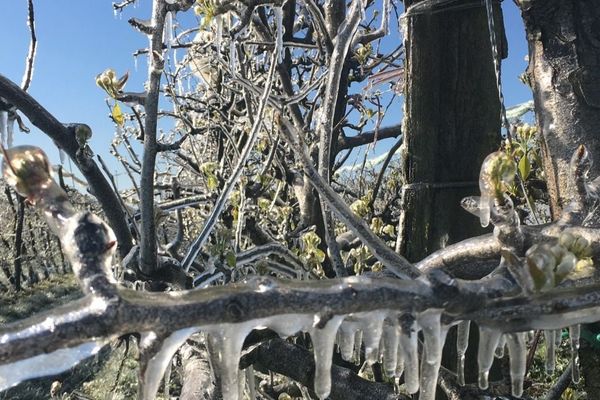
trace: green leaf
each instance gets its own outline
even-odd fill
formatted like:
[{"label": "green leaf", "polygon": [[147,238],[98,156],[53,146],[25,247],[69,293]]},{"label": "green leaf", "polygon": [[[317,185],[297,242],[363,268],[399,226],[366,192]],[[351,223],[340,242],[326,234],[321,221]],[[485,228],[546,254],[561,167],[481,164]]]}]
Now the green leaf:
[{"label": "green leaf", "polygon": [[234,268],[236,265],[236,256],[234,252],[232,251],[230,251],[226,253],[225,258],[227,263],[230,268]]},{"label": "green leaf", "polygon": [[120,126],[124,126],[125,119],[120,107],[118,103],[115,103],[114,107],[112,109],[112,117],[116,124]]},{"label": "green leaf", "polygon": [[316,248],[312,250],[314,256],[320,263],[324,262],[325,258],[325,253],[321,250],[317,248]]},{"label": "green leaf", "polygon": [[527,179],[531,171],[531,165],[528,157],[527,156],[523,156],[520,160],[518,166],[519,172],[521,176],[522,179],[525,180]]},{"label": "green leaf", "polygon": [[206,180],[207,186],[209,190],[214,190],[218,187],[219,183],[217,177],[213,174],[211,174],[207,176]]}]

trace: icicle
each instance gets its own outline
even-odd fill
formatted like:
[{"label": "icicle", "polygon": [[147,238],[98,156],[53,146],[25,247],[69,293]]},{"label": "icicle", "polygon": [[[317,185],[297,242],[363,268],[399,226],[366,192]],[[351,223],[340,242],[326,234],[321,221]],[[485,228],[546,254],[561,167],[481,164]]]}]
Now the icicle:
[{"label": "icicle", "polygon": [[313,317],[305,314],[288,314],[284,315],[281,315],[271,321],[271,320],[267,323],[267,327],[275,331],[283,338],[287,338],[294,335],[299,332],[304,331],[309,331],[313,321]]},{"label": "icicle", "polygon": [[[166,370],[174,354],[185,341],[190,336],[200,329],[196,327],[179,330],[175,332],[165,339],[156,353],[148,360],[143,373],[143,381],[141,389],[141,398],[144,400],[152,400],[155,398],[158,388]],[[153,332],[143,335],[142,342],[146,342],[146,344],[142,344],[142,348],[152,348],[152,342],[158,340],[155,334]]]},{"label": "icicle", "polygon": [[512,395],[515,397],[521,397],[523,393],[523,385],[526,366],[527,350],[525,333],[513,333],[502,336],[505,337],[508,348],[510,360],[510,371]]},{"label": "icicle", "polygon": [[221,46],[222,38],[223,23],[221,14],[219,15],[214,17],[215,34],[216,34],[215,40],[215,44],[217,53],[217,56],[220,57]]},{"label": "icicle", "polygon": [[378,312],[373,312],[368,314],[364,314],[361,319],[361,327],[365,349],[365,354],[366,362],[371,365],[378,361],[379,348],[382,332],[382,328],[386,313],[380,311]]},{"label": "icicle", "polygon": [[6,143],[6,125],[7,113],[4,111],[0,111],[0,143],[3,145],[7,144]]},{"label": "icicle", "polygon": [[256,399],[257,397],[256,387],[255,382],[255,378],[253,366],[252,365],[245,369],[246,384],[247,383],[249,398],[252,399]]},{"label": "icicle", "polygon": [[9,148],[13,147],[14,131],[14,126],[15,118],[11,118],[9,114],[7,121],[7,125],[6,129],[7,133],[6,138],[6,147]]},{"label": "icicle", "polygon": [[231,73],[235,76],[237,68],[237,50],[235,44],[235,38],[232,38],[232,40],[229,47],[229,66]]},{"label": "icicle", "polygon": [[83,360],[97,353],[104,345],[106,341],[95,341],[93,342],[85,343],[75,347],[60,349],[50,353],[36,356],[11,363],[0,365],[0,391],[2,391],[16,385],[22,381],[34,378],[58,374],[68,369]]},{"label": "icicle", "polygon": [[480,327],[479,332],[478,361],[479,375],[478,384],[481,389],[487,389],[489,385],[488,379],[489,371],[493,363],[495,350],[500,339],[501,333],[496,330]]},{"label": "icicle", "polygon": [[353,358],[356,362],[360,362],[361,358],[361,351],[363,338],[363,334],[362,330],[358,329],[355,334],[354,343],[354,358]]},{"label": "icicle", "polygon": [[65,165],[64,164],[66,160],[66,154],[63,150],[59,148],[59,157],[61,165]]},{"label": "icicle", "polygon": [[279,65],[283,62],[283,35],[284,31],[283,20],[283,14],[282,7],[274,7],[273,9],[275,21],[276,28],[275,49],[277,53],[277,61]]},{"label": "icicle", "polygon": [[262,326],[264,322],[260,320],[252,320],[237,324],[224,323],[205,329],[208,334],[212,364],[216,374],[220,377],[222,395],[224,400],[239,400],[239,361],[244,340],[250,331],[258,326]]},{"label": "icicle", "polygon": [[424,340],[424,346],[421,367],[420,387],[419,400],[434,400],[435,398],[439,370],[441,363],[442,351],[447,331],[447,326],[441,324],[441,310],[433,309],[421,313],[418,317],[418,323],[422,329]]},{"label": "icicle", "polygon": [[544,335],[546,346],[546,355],[545,366],[546,372],[549,376],[554,373],[555,365],[555,330],[545,330]]},{"label": "icicle", "polygon": [[409,394],[415,394],[419,389],[419,365],[418,354],[417,329],[416,322],[413,321],[409,326],[402,325],[402,332],[400,338],[400,349],[402,349],[404,357],[404,378],[406,390]]},{"label": "icicle", "polygon": [[[400,344],[397,348],[397,353],[395,374],[394,376],[398,379],[401,377],[404,371],[404,352]],[[400,328],[398,331],[398,343],[400,343],[400,339],[402,335],[402,332]]]},{"label": "icicle", "polygon": [[505,347],[507,342],[506,335],[502,335],[499,340],[498,345],[496,348],[495,353],[495,357],[498,358],[503,358],[504,354]]},{"label": "icicle", "polygon": [[384,321],[382,337],[383,346],[383,365],[385,373],[388,377],[392,377],[396,376],[398,349],[400,331],[395,315],[391,321],[389,318]]},{"label": "icicle", "polygon": [[354,321],[346,319],[341,325],[338,334],[338,344],[342,358],[346,361],[352,361],[354,353],[355,340],[355,336],[358,328],[358,324]]},{"label": "icicle", "polygon": [[579,345],[580,331],[580,325],[574,325],[569,327],[569,332],[571,352],[572,379],[573,383],[578,383],[580,379],[579,361],[579,357],[578,353],[580,344]]},{"label": "icicle", "polygon": [[457,377],[459,385],[464,386],[465,382],[464,372],[465,358],[466,351],[468,347],[470,326],[470,321],[461,321],[457,327],[457,365],[456,369],[457,373]]},{"label": "icicle", "polygon": [[560,347],[562,340],[562,329],[557,329],[559,330],[555,330],[555,347]]},{"label": "icicle", "polygon": [[134,69],[136,73],[138,70],[138,55],[134,55]]},{"label": "icicle", "polygon": [[318,397],[322,400],[326,399],[329,395],[331,390],[331,369],[333,348],[336,334],[344,316],[335,316],[330,319],[323,328],[316,327],[320,322],[315,315],[315,322],[309,333],[310,333],[314,349],[315,365],[314,390]]},{"label": "icicle", "polygon": [[164,36],[166,41],[167,53],[170,53],[173,39],[173,17],[172,12],[168,11],[165,18],[164,31]]}]

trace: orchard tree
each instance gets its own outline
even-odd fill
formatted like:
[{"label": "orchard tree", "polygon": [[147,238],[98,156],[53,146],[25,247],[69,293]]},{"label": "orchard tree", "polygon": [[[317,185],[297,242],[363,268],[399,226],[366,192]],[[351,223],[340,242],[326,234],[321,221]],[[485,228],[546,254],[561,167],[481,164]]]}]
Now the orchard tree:
[{"label": "orchard tree", "polygon": [[[599,8],[584,1],[520,1],[530,46],[530,69],[526,77],[534,91],[537,129],[507,118],[500,82],[500,58],[505,52],[501,13],[491,2],[421,1],[282,1],[153,0],[151,14],[129,18],[130,25],[148,38],[148,47],[134,53],[149,60],[145,87],[130,87],[127,74],[107,69],[95,77],[100,90],[105,90],[116,132],[110,150],[131,180],[131,188],[119,191],[105,163],[88,144],[92,131],[85,123],[62,124],[21,88],[0,75],[0,103],[11,131],[22,115],[51,138],[80,169],[108,224],[89,212],[77,210],[62,186],[53,181],[48,160],[38,147],[24,146],[4,150],[3,177],[25,202],[37,206],[58,238],[85,295],[82,299],[0,329],[0,388],[7,388],[25,379],[56,373],[95,353],[113,340],[136,338],[139,351],[139,399],[154,399],[175,352],[181,355],[181,399],[266,397],[256,378],[271,371],[298,382],[267,392],[318,398],[407,398],[418,391],[420,399],[435,399],[438,384],[449,399],[502,393],[522,397],[527,363],[527,331],[544,330],[548,371],[554,368],[554,346],[558,330],[569,327],[572,379],[579,381],[578,357],[580,324],[597,321],[600,292],[594,263],[599,253],[596,208],[598,184],[590,179],[592,155],[598,157],[594,132],[598,125],[595,30]],[[519,213],[535,213],[531,182],[535,176],[548,181],[553,223],[522,226]],[[477,386],[465,376],[465,353],[469,344],[470,321],[478,327]],[[510,384],[488,381],[495,354],[502,355],[508,347]],[[442,367],[442,351],[449,329],[456,330],[456,363]],[[392,137],[398,141],[380,158],[368,158],[377,142]],[[400,110],[399,95],[404,94],[404,129],[389,115]],[[116,12],[124,12],[135,0],[112,4]],[[356,363],[373,372],[369,380],[358,374]],[[28,58],[25,82],[30,79],[35,51]],[[184,25],[184,12],[198,16],[193,25]],[[475,236],[491,222],[494,233]],[[477,218],[452,209],[460,204]],[[503,124],[507,143],[499,139]]]}]

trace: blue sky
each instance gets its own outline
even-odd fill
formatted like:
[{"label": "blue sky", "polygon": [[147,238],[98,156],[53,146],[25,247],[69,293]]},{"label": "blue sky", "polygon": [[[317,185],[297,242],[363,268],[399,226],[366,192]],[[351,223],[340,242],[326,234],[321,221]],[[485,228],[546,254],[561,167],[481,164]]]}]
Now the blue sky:
[{"label": "blue sky", "polygon": [[[63,122],[84,122],[93,128],[92,148],[106,160],[111,158],[108,148],[113,136],[114,126],[109,119],[105,93],[95,85],[95,76],[109,67],[115,69],[119,75],[128,70],[131,75],[126,89],[140,92],[146,77],[146,59],[140,56],[138,69],[134,68],[133,51],[147,46],[146,37],[131,28],[127,22],[130,17],[149,18],[151,0],[139,0],[137,8],[130,7],[120,16],[114,17],[111,1],[91,0],[34,0],[36,15],[36,28],[38,43],[33,81],[29,91],[39,102]],[[27,0],[5,0],[0,2],[0,35],[3,45],[0,55],[0,72],[17,83],[21,82],[29,41],[29,32],[26,24]],[[524,29],[518,9],[511,1],[502,2],[509,47],[509,58],[503,62],[503,84],[507,107],[531,99],[531,91],[517,79],[527,66],[525,59],[527,52]],[[58,161],[58,153],[51,141],[34,129],[29,136],[18,132],[15,144],[33,144],[44,148],[54,162]]]}]

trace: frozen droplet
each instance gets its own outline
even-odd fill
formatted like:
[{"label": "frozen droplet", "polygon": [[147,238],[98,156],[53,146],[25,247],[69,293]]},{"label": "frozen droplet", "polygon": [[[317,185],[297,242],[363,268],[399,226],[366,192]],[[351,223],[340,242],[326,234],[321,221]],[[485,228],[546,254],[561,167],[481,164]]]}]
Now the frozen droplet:
[{"label": "frozen droplet", "polygon": [[578,383],[580,379],[579,360],[579,353],[578,355],[580,345],[579,341],[580,337],[580,325],[574,325],[569,327],[569,332],[571,352],[572,379],[573,383]]},{"label": "frozen droplet", "polygon": [[2,391],[16,385],[22,381],[34,378],[58,374],[68,369],[77,364],[81,361],[97,353],[104,345],[106,341],[102,340],[82,344],[78,346],[56,350],[47,354],[43,354],[6,364],[0,365],[0,391]]},{"label": "frozen droplet", "polygon": [[457,327],[457,368],[456,366],[457,374],[457,378],[459,385],[464,386],[465,384],[464,368],[465,364],[465,357],[466,351],[468,347],[470,326],[470,321],[461,321]]},{"label": "frozen droplet", "polygon": [[523,385],[526,366],[527,350],[525,333],[511,333],[502,336],[506,338],[506,343],[508,348],[510,360],[510,371],[512,395],[516,397],[521,397],[523,393]]},{"label": "frozen droplet", "polygon": [[397,323],[397,319],[395,317],[391,318],[388,318],[384,321],[382,337],[383,346],[383,365],[385,373],[388,377],[392,377],[396,376],[398,349],[400,329]]},{"label": "frozen droplet", "polygon": [[498,330],[481,327],[479,329],[478,363],[479,373],[478,384],[481,389],[487,389],[489,385],[488,379],[489,371],[493,363],[495,350],[498,344],[501,334]]},{"label": "frozen droplet", "polygon": [[415,321],[407,324],[402,324],[402,329],[400,339],[400,348],[403,352],[404,366],[404,378],[406,390],[409,394],[415,394],[419,389],[419,369],[417,331],[417,326]]},{"label": "frozen droplet", "polygon": [[331,390],[331,373],[332,357],[335,338],[339,327],[344,317],[342,316],[334,316],[321,328],[318,327],[319,321],[315,321],[314,326],[310,330],[311,340],[313,344],[315,361],[315,366],[314,389],[318,397],[322,400],[326,399],[329,395]]},{"label": "frozen droplet", "polygon": [[544,330],[544,335],[546,346],[546,352],[545,367],[546,373],[550,375],[554,373],[555,365],[555,330]]},{"label": "frozen droplet", "polygon": [[480,198],[479,212],[480,218],[480,222],[482,227],[486,227],[489,225],[491,210],[491,204],[492,198],[486,193],[482,192]]},{"label": "frozen droplet", "polygon": [[162,343],[158,344],[159,348],[155,350],[154,342],[159,340],[155,334],[153,333],[143,335],[142,344],[142,351],[157,351],[147,361],[145,366],[142,366],[143,375],[143,379],[141,383],[141,396],[142,400],[153,400],[155,397],[164,374],[175,353],[187,339],[198,330],[197,326],[180,330],[175,332],[166,338]]},{"label": "frozen droplet", "polygon": [[424,312],[418,315],[418,323],[422,330],[424,341],[423,357],[421,363],[421,370],[419,400],[434,400],[435,398],[439,370],[441,363],[442,351],[447,331],[447,326],[441,324],[441,310],[433,309]]}]

